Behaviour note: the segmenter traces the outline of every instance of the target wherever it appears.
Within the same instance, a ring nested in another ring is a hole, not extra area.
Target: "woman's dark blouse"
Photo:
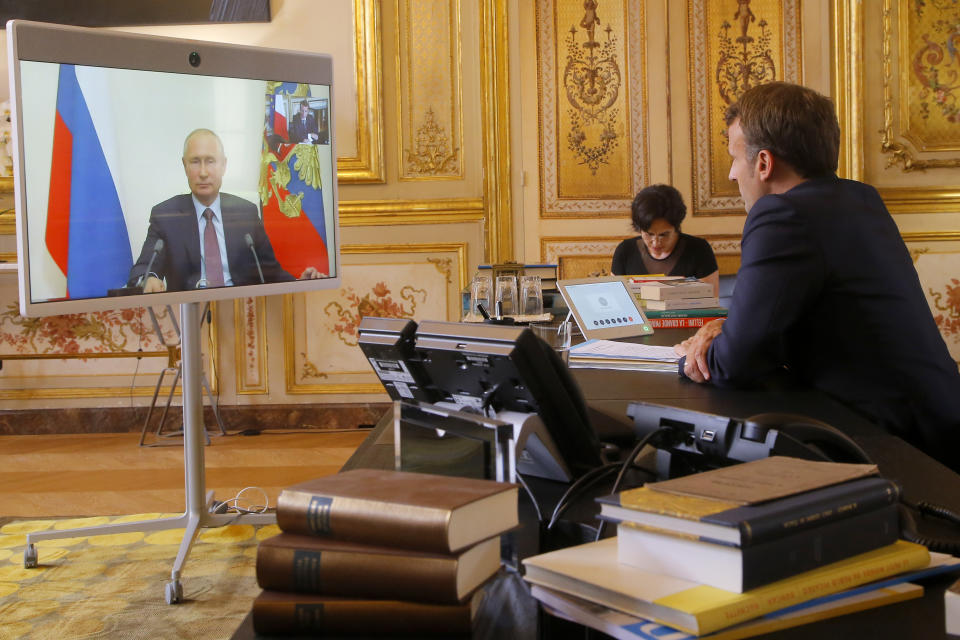
[[[680,252],[672,270],[664,275],[703,278],[718,270],[718,265],[710,244],[702,238],[682,233],[676,246],[670,256],[662,260],[650,257],[653,263],[670,261],[676,252]],[[638,245],[643,244],[639,236],[622,241],[616,249],[613,256],[611,271],[614,275],[640,275],[650,273],[644,264],[643,255]],[[645,245],[642,251],[647,251]]]

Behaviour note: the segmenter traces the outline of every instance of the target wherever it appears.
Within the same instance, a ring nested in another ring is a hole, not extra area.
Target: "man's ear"
[[[755,161],[755,171],[763,182],[771,179],[774,170],[775,162],[775,158],[769,150],[761,149],[757,154]]]

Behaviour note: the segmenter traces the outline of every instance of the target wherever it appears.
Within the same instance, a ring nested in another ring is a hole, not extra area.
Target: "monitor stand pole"
[[[38,554],[35,543],[42,540],[135,532],[157,531],[184,528],[185,532],[171,574],[171,579],[165,586],[165,599],[168,604],[180,603],[183,597],[180,575],[194,541],[201,528],[218,527],[230,524],[272,524],[276,522],[276,514],[212,514],[213,492],[205,489],[204,441],[205,431],[202,414],[201,326],[202,303],[190,302],[181,305],[183,384],[184,465],[185,471],[185,511],[181,516],[57,531],[27,533],[24,566],[28,568],[38,567]]]

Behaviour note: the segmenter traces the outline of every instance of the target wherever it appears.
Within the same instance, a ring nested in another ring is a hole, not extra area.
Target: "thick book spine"
[[[701,540],[695,540],[652,529],[640,528],[625,525],[618,528],[618,557],[621,561],[648,571],[660,573],[733,591],[742,592],[778,581],[894,543],[899,536],[898,506],[891,504],[883,507],[767,542],[742,548]],[[734,571],[726,572],[719,568],[725,566],[721,557],[732,557],[739,559],[739,582]]]
[[[681,317],[683,318],[652,318],[648,316],[648,321],[651,327],[655,329],[686,328],[699,328],[703,326],[708,322],[726,316]]]
[[[829,521],[840,520],[887,505],[895,504],[899,499],[899,487],[893,482],[881,477],[869,477],[826,487],[813,491],[784,498],[765,504],[743,507],[703,517],[704,522],[741,527],[741,545],[746,546],[806,529],[816,528]]]
[[[742,600],[732,602],[727,606],[703,609],[696,614],[697,628],[688,631],[702,635],[775,611],[819,597],[927,566],[929,562],[929,553],[926,547],[899,541],[896,553],[889,553],[890,547],[885,547],[780,581],[766,587],[745,593]],[[693,602],[683,603],[695,610],[700,608]]]
[[[284,532],[308,535],[329,536],[361,543],[439,553],[451,553],[448,535],[449,510],[409,505],[399,505],[383,501],[333,496],[286,489],[281,493],[277,509],[277,525]]]
[[[256,562],[256,575],[259,586],[266,590],[399,600],[415,597],[417,601],[454,604],[460,600],[457,590],[458,556],[445,556],[417,553],[403,553],[384,549],[340,548],[336,546],[324,548],[323,541],[312,537],[280,534],[280,540],[268,539],[261,542],[258,548]]]
[[[253,628],[257,634],[343,634],[347,635],[408,634],[469,633],[472,624],[471,605],[441,605],[385,600],[340,599],[300,594],[282,594],[266,591],[255,599],[252,609]]]

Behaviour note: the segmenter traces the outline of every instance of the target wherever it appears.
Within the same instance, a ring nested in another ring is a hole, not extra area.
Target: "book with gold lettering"
[[[497,571],[500,565],[500,545],[497,536],[479,543],[457,554],[437,554],[366,545],[312,536],[282,533],[259,542],[256,563],[256,575],[259,586],[266,590],[322,594],[346,597],[392,599],[451,604],[459,603]]]
[[[257,634],[298,635],[317,637],[331,635],[360,635],[364,636],[395,635],[418,636],[469,633],[483,596],[483,591],[479,590],[465,603],[452,605],[434,604],[394,600],[353,599],[307,594],[264,591],[254,600],[252,611],[253,628]]]
[[[902,573],[926,567],[930,562],[930,554],[924,546],[902,541],[742,593],[736,593],[680,579],[649,572],[618,562],[616,537],[538,555],[524,560],[527,582],[581,598],[634,616],[649,619],[697,635],[702,635],[816,598],[846,590]]]
[[[730,544],[719,543],[627,523],[618,525],[618,561],[649,571],[672,576],[739,593],[880,547],[892,544],[899,538],[899,514],[895,503],[880,508],[862,512],[847,518],[832,520],[814,528],[804,528],[794,533],[741,547]]]
[[[320,536],[360,543],[439,553],[454,553],[518,526],[518,498],[517,485],[486,480],[374,469],[355,469],[301,483],[281,490],[277,507],[277,524],[283,532]]]
[[[749,503],[740,500],[663,491],[657,487],[674,481],[652,484],[599,498],[602,518],[618,522],[627,522],[695,537],[702,540],[730,544],[743,547],[793,534],[897,503],[901,494],[896,483],[879,476],[869,476],[829,485],[790,495]],[[705,476],[735,468],[731,467],[697,475]],[[744,463],[741,467],[755,463]]]

